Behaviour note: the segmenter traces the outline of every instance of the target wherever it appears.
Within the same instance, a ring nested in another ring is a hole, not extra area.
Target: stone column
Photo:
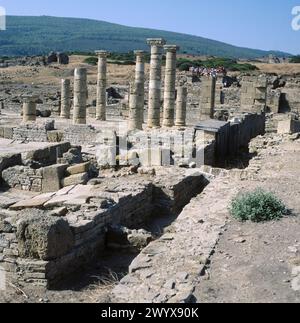
[[[130,96],[129,109],[130,107],[129,116],[129,130],[137,130],[135,129],[141,130],[143,129],[144,115],[144,102],[145,92],[144,88],[145,78],[145,68],[144,57],[145,51],[135,51],[136,59],[136,63],[135,82],[130,88]]]
[[[35,122],[36,120],[36,111],[37,103],[36,103],[38,98],[37,96],[27,95],[23,96],[22,95],[23,103],[23,121],[24,123],[31,122]]]
[[[74,105],[73,120],[74,124],[86,124],[86,117],[87,113],[86,109],[87,101],[87,70],[84,68],[76,68],[74,74]]]
[[[201,88],[200,109],[200,120],[205,120],[212,119],[214,118],[215,100],[216,82],[216,78],[214,77],[203,77],[202,80]]]
[[[186,119],[187,99],[187,88],[185,87],[179,87],[177,90],[177,96],[176,115],[176,121],[175,125],[178,127],[185,127],[186,125]]]
[[[164,107],[163,122],[163,126],[168,127],[173,127],[174,125],[175,104],[176,90],[176,54],[179,47],[175,45],[167,45],[163,47],[166,51],[166,65],[165,76],[164,99]]]
[[[66,119],[70,119],[70,110],[71,106],[70,97],[70,84],[71,84],[69,79],[62,79],[61,84],[61,117]]]
[[[96,115],[96,119],[99,120],[105,121],[106,119],[106,98],[107,76],[107,58],[108,52],[106,51],[95,51],[98,56],[98,68],[97,89],[97,98]]]
[[[148,119],[148,128],[160,128],[160,119],[161,97],[161,71],[162,51],[162,47],[166,43],[164,39],[158,39],[148,39],[147,42],[151,47],[150,79],[149,88],[149,96]]]

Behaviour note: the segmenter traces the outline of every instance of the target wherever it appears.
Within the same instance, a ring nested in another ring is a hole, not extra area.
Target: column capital
[[[39,97],[40,96],[34,95],[26,94],[21,96],[23,103],[36,103],[38,101]]]
[[[104,50],[99,50],[95,51],[95,52],[98,57],[105,58],[109,55],[109,52]]]
[[[175,45],[165,45],[164,48],[165,51],[168,52],[172,52],[176,53],[180,48],[179,46]]]
[[[135,56],[139,57],[143,57],[144,56],[146,52],[142,50],[135,50],[134,52]]]
[[[159,46],[161,47],[165,45],[166,43],[166,41],[162,38],[151,38],[147,39],[147,44],[151,46]]]

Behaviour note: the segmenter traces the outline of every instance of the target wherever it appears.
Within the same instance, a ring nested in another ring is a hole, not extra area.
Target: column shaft
[[[177,96],[176,115],[176,121],[175,125],[178,127],[185,127],[186,125],[186,120],[187,100],[187,88],[185,87],[179,87],[177,91]]]
[[[76,68],[74,74],[74,105],[73,120],[74,124],[86,124],[86,117],[87,113],[86,109],[87,103],[87,70],[84,68]]]
[[[149,96],[148,119],[148,128],[156,128],[160,127],[160,119],[161,97],[161,69],[162,51],[162,47],[166,42],[162,39],[149,39],[148,43],[151,47],[150,79],[149,88]]]
[[[36,110],[37,104],[36,102],[38,98],[35,96],[23,96],[23,122],[35,122],[36,120]]]
[[[135,129],[141,130],[143,129],[144,115],[144,100],[145,92],[144,88],[145,76],[144,51],[136,51],[136,65],[135,82],[131,86],[130,95],[129,110],[130,108],[129,117],[129,130],[137,130]]]
[[[167,53],[166,56],[165,84],[164,91],[164,109],[163,122],[163,126],[170,127],[174,126],[175,107],[176,91],[176,53],[179,48],[175,45],[167,45],[164,47]]]
[[[98,67],[97,88],[97,98],[96,115],[96,119],[99,120],[105,121],[106,119],[106,106],[107,108],[106,99],[107,75],[107,58],[108,52],[104,51],[96,51],[96,54],[98,54]]]
[[[61,82],[61,117],[66,119],[70,119],[70,110],[71,106],[70,97],[70,80],[66,79],[63,79]]]

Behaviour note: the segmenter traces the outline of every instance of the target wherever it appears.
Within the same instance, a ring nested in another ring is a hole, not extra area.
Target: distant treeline
[[[293,63],[300,63],[300,55],[296,56],[295,56],[291,58],[290,62]]]
[[[201,60],[192,60],[184,58],[179,58],[177,62],[177,68],[182,71],[188,71],[192,67],[199,67],[214,68],[223,67],[225,68],[229,71],[242,71],[240,72],[253,71],[259,69],[254,65],[247,63],[240,64],[235,60],[227,58],[214,58],[203,61]]]

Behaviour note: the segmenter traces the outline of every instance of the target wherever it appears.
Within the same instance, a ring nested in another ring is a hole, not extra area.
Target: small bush
[[[98,64],[98,57],[89,57],[85,59],[84,62],[84,63],[95,66],[96,65]]]
[[[285,205],[273,194],[269,192],[266,192],[261,189],[258,189],[253,192],[248,192],[237,196],[231,203],[230,211],[233,217],[241,221],[245,221],[249,220],[253,222],[261,222],[274,220],[282,218],[287,212]]]

